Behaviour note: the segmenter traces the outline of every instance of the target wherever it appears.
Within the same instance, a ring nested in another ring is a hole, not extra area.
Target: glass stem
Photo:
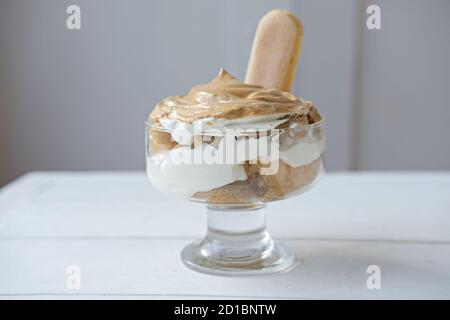
[[[237,263],[260,259],[273,249],[273,242],[269,234],[266,230],[266,204],[245,208],[238,208],[227,206],[215,206],[209,205],[207,208],[207,235],[204,241],[208,243],[208,246],[217,258],[225,261]]]

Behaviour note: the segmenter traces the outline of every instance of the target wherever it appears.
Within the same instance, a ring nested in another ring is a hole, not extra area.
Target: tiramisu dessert
[[[287,11],[273,10],[261,20],[255,38],[245,81],[241,82],[222,68],[210,83],[195,86],[185,95],[168,97],[157,104],[147,121],[147,175],[154,186],[164,192],[213,204],[247,204],[279,200],[300,192],[315,181],[323,170],[324,135],[321,129],[322,118],[312,102],[297,97],[289,92],[293,82],[303,34],[302,26],[298,19]]]

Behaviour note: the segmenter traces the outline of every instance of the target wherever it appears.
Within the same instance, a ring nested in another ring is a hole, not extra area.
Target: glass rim
[[[149,129],[153,129],[164,132],[171,132],[174,130],[170,130],[153,124],[148,120],[144,121],[145,128]],[[322,127],[325,122],[325,118],[322,116],[320,120],[316,122],[310,124],[304,125],[303,126],[309,130],[314,129],[320,127]],[[259,129],[261,130],[256,129],[255,128],[256,132],[264,131],[265,132],[276,129],[277,130],[283,130],[285,129],[280,129],[272,128],[270,129]],[[201,133],[209,133],[204,131]]]

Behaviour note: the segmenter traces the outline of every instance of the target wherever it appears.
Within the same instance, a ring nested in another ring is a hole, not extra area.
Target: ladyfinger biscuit
[[[254,39],[246,76],[245,82],[249,84],[258,85],[268,88],[276,88],[285,91],[290,91],[295,75],[303,37],[303,25],[296,16],[288,11],[276,9],[269,12],[260,20]]]

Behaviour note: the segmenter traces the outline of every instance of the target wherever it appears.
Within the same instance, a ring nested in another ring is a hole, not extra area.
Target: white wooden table
[[[134,298],[357,298],[450,298],[450,173],[341,173],[327,174],[315,189],[299,197],[269,205],[269,229],[275,237],[293,247],[301,259],[299,266],[289,273],[261,277],[239,278],[220,277],[198,274],[185,268],[179,259],[180,249],[190,241],[203,235],[205,226],[205,210],[201,204],[175,201],[158,193],[147,181],[143,173],[30,173],[0,190],[0,299],[31,298]],[[366,281],[369,276],[366,272],[368,265],[378,265],[381,271],[381,289],[368,290]],[[66,268],[71,265],[79,266],[81,273],[79,290],[67,287]]]

